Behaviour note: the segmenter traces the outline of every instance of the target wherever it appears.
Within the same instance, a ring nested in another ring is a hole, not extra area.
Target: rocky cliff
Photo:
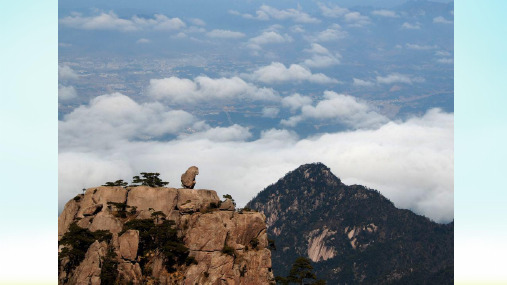
[[[317,276],[324,279],[330,284],[453,284],[453,224],[438,224],[408,210],[397,209],[393,203],[376,191],[360,185],[345,185],[322,163],[302,165],[259,193],[247,206],[265,214],[267,218],[268,234],[275,241],[277,250],[273,252],[272,260],[274,273],[279,276],[287,276],[292,264],[297,257],[304,256],[312,260]]]
[[[268,244],[266,230],[265,215],[257,212],[236,211],[231,200],[221,201],[214,190],[177,189],[173,188],[140,186],[134,187],[102,186],[87,189],[85,194],[79,195],[67,203],[58,220],[59,258],[59,284],[253,284],[273,284],[273,274],[271,270],[271,251],[266,248]]]

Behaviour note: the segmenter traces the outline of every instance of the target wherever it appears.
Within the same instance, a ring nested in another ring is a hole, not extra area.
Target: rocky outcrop
[[[108,243],[95,241],[89,248],[85,255],[84,259],[79,266],[75,269],[74,273],[70,279],[69,284],[80,284],[101,285],[100,273],[101,275],[101,266],[102,260],[106,254]]]
[[[86,193],[68,202],[59,218],[59,241],[68,230],[71,223],[76,222],[78,226],[93,232],[104,230],[112,234],[110,240],[100,242],[96,241],[89,247],[82,262],[68,273],[60,272],[60,284],[100,284],[101,269],[104,265],[108,248],[115,252],[114,263],[116,267],[117,281],[121,284],[143,284],[157,281],[162,284],[273,284],[274,280],[271,268],[271,253],[268,247],[265,218],[262,213],[244,211],[236,212],[232,199],[221,201],[214,190],[194,189],[157,188],[145,186],[129,187],[104,186],[86,189]],[[159,224],[168,219],[174,220],[176,229],[191,257],[195,258],[197,264],[184,264],[177,267],[175,272],[167,272],[164,255],[157,249],[140,256],[141,240],[139,230],[125,230],[125,223],[139,219],[154,219]]]
[[[182,174],[181,179],[181,181],[182,187],[190,189],[193,189],[196,183],[195,178],[199,173],[199,171],[197,167],[196,166],[192,166],[188,168],[186,172]]]
[[[233,211],[235,210],[235,206],[234,202],[230,199],[226,198],[226,200],[222,202],[219,208],[220,210],[227,211]]]
[[[119,237],[119,249],[121,258],[132,261],[136,260],[139,243],[139,231],[135,230],[129,230]]]

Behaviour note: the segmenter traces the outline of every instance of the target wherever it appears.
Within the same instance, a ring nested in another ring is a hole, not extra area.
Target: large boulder
[[[199,173],[199,171],[197,167],[196,166],[192,166],[188,168],[186,172],[182,174],[181,179],[181,181],[182,187],[190,189],[193,189],[196,183],[195,178]]]
[[[121,257],[122,258],[128,260],[134,261],[136,259],[139,243],[139,231],[135,230],[128,230],[123,234],[119,237],[118,242],[119,240],[119,249]]]

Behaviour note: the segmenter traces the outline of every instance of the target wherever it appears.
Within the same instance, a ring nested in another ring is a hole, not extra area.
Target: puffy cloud
[[[396,13],[396,12],[389,10],[382,9],[380,10],[376,10],[372,11],[371,15],[386,17],[391,18],[395,18],[399,17]]]
[[[215,79],[204,76],[199,76],[192,80],[183,78],[173,77],[161,79],[151,79],[147,91],[147,95],[155,99],[167,101],[176,104],[194,104],[217,101],[218,100],[245,99],[256,100],[275,101],[279,100],[277,92],[270,88],[259,88],[253,84],[249,83],[238,77],[224,78],[219,78]]]
[[[348,25],[352,27],[361,27],[367,25],[371,23],[369,17],[367,16],[362,15],[358,12],[352,12],[345,14],[344,18]]]
[[[412,24],[407,22],[405,22],[402,24],[402,28],[405,29],[421,29],[421,24],[417,22],[417,23]]]
[[[308,105],[302,106],[300,115],[292,117],[287,120],[282,120],[281,124],[292,127],[296,125],[300,122],[307,119],[333,121],[335,121],[354,128],[368,128],[377,127],[387,122],[389,120],[384,116],[379,114],[373,110],[373,108],[364,102],[360,101],[354,97],[347,95],[340,94],[330,91],[324,91],[324,99],[316,104],[316,106]]]
[[[202,19],[196,18],[191,18],[189,21],[193,24],[197,26],[206,26],[206,24]]]
[[[439,16],[434,18],[433,19],[433,23],[444,24],[453,24],[453,21],[452,20],[448,20],[441,16]]]
[[[263,131],[259,139],[252,141],[216,141],[208,139],[177,139],[170,141],[120,141],[112,148],[102,144],[92,145],[82,149],[71,149],[67,144],[61,144],[59,156],[59,211],[63,208],[64,203],[81,192],[80,188],[100,185],[107,181],[122,179],[129,181],[131,177],[142,171],[155,171],[161,173],[161,178],[170,182],[169,186],[178,187],[181,175],[189,165],[197,165],[200,170],[196,188],[217,190],[219,195],[230,193],[241,207],[260,191],[300,165],[319,161],[325,163],[345,184],[360,184],[376,189],[394,202],[397,207],[408,208],[440,222],[447,222],[453,219],[454,160],[453,153],[453,115],[432,109],[426,115],[398,122],[389,122],[376,129],[324,134],[307,139],[301,139],[293,132],[275,129]],[[96,131],[84,127],[82,137],[93,136]],[[60,136],[67,136],[70,129],[60,130]]]
[[[140,39],[135,42],[138,44],[144,44],[151,43],[151,40],[143,38]]]
[[[319,2],[320,3],[317,3],[323,15],[323,16],[327,17],[336,18],[340,17],[348,13],[350,11],[346,8],[343,8],[336,5],[331,4],[328,6],[324,4]]]
[[[66,65],[60,66],[59,64],[58,69],[58,74],[59,80],[75,80],[79,78],[79,75],[70,67]]]
[[[295,25],[291,27],[290,30],[294,33],[304,33],[305,31],[305,29],[300,25]]]
[[[77,93],[76,89],[72,86],[66,86],[60,85],[58,89],[58,99],[61,100],[65,100],[63,101],[70,100],[76,98],[77,98]]]
[[[293,40],[290,36],[286,34],[282,35],[278,33],[275,31],[265,31],[260,35],[249,39],[247,45],[247,47],[258,50],[259,49],[261,49],[263,45],[272,44],[279,44],[283,43],[292,42]]]
[[[312,103],[312,99],[308,96],[303,96],[297,93],[294,94],[283,98],[281,102],[283,107],[289,108],[293,112],[298,110],[302,107],[306,105],[310,105]]]
[[[309,69],[297,64],[291,64],[288,68],[283,64],[279,62],[272,62],[270,65],[261,67],[253,72],[252,74],[245,74],[244,76],[252,80],[273,84],[274,83],[280,83],[289,82],[300,83],[304,81],[307,81],[312,83],[325,84],[339,83],[339,81],[335,79],[327,77],[326,75],[319,73],[314,74]]]
[[[119,18],[114,12],[110,11],[108,14],[103,12],[98,15],[86,17],[78,13],[74,13],[71,15],[60,19],[60,24],[73,28],[89,30],[115,30],[127,32],[130,31],[137,31],[145,29],[166,30],[178,30],[185,27],[186,25],[180,18],[170,18],[164,15],[159,14],[155,14],[153,18],[145,18],[134,16],[128,19]]]
[[[427,45],[423,45],[407,43],[406,46],[408,49],[419,50],[426,50],[437,49],[438,47],[439,46],[433,45],[434,46]]]
[[[398,73],[393,73],[386,76],[378,76],[376,77],[377,83],[382,84],[404,83],[409,84],[425,82],[425,79],[421,77],[413,77],[411,76]]]
[[[80,106],[59,121],[59,137],[60,151],[69,148],[113,146],[116,142],[124,140],[145,140],[170,134],[177,134],[185,128],[191,127],[196,120],[191,114],[180,110],[171,110],[159,103],[149,103],[139,104],[127,96],[119,93],[114,93],[96,97],[90,101],[89,105]]]
[[[355,78],[353,78],[353,84],[354,86],[365,87],[370,87],[375,85],[375,83],[371,81],[364,80]]]
[[[257,10],[255,15],[247,14],[242,14],[239,12],[234,10],[230,10],[229,13],[234,15],[238,15],[248,19],[265,20],[273,19],[282,20],[291,20],[295,22],[302,23],[318,23],[321,21],[316,18],[312,17],[300,9],[296,9],[290,8],[291,9],[280,10],[267,5],[263,5]]]
[[[337,24],[333,24],[328,28],[327,29],[320,32],[313,36],[307,36],[308,40],[313,41],[322,42],[326,42],[339,40],[345,38],[348,34],[347,32],[342,30],[341,26]]]
[[[340,7],[336,5],[330,4],[331,5],[326,5],[322,3],[317,3],[322,13],[325,17],[336,18],[343,18],[348,25],[352,27],[361,27],[370,24],[371,22],[368,16],[362,15],[356,11],[350,11],[349,9]],[[381,14],[384,13],[384,14],[387,12],[380,12]],[[380,10],[383,11],[388,11],[386,10]]]
[[[278,108],[274,107],[264,107],[262,111],[262,115],[263,117],[272,118],[276,118],[280,110]]]
[[[305,60],[302,64],[308,67],[314,68],[326,67],[339,64],[341,56],[339,53],[332,54],[329,50],[322,46],[316,43],[312,43],[311,49],[305,50],[307,52],[312,54],[311,58]]]
[[[209,37],[214,38],[230,39],[234,39],[241,38],[245,36],[245,34],[241,32],[232,31],[228,30],[215,29],[205,34]]]

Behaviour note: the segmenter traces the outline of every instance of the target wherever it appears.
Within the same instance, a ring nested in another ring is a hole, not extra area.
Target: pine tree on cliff
[[[154,187],[162,187],[168,184],[169,184],[169,182],[165,182],[161,180],[158,176],[161,174],[159,173],[150,173],[142,172],[140,173],[143,178],[140,178],[140,176],[135,176],[133,177],[132,186],[138,186],[140,185]]]
[[[292,283],[301,284],[324,285],[327,283],[322,279],[317,280],[317,277],[313,271],[313,267],[309,258],[303,257],[298,257],[295,261],[291,268],[289,276],[283,277],[277,276],[275,280],[280,284],[287,285]],[[311,283],[307,283],[304,281],[310,279],[316,280]]]

